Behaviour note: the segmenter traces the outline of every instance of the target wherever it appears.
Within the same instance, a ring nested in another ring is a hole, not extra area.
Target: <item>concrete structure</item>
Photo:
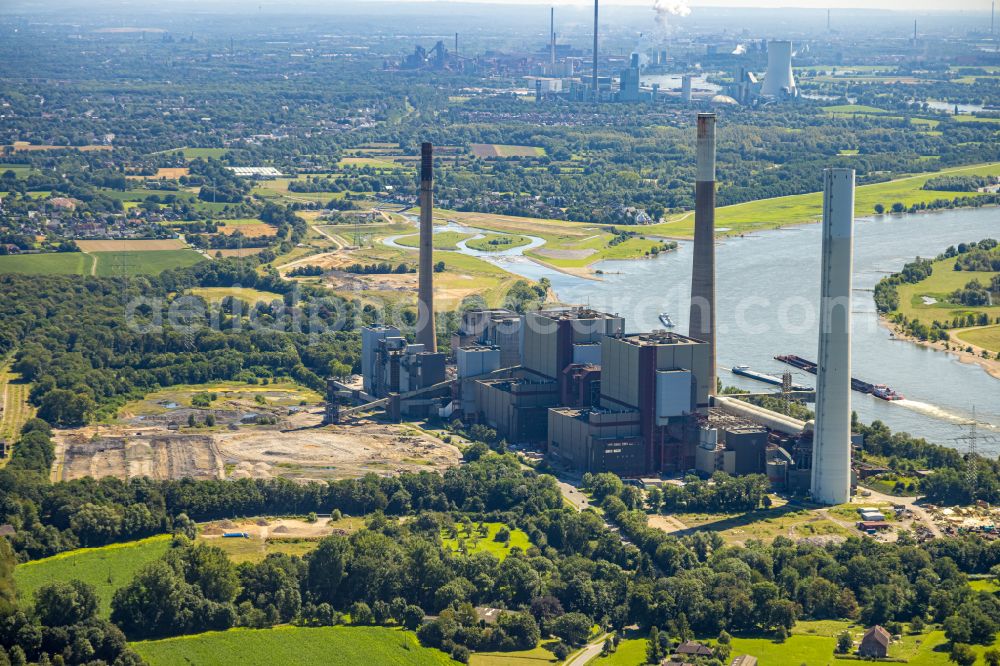
[[[684,75],[682,78],[681,97],[684,103],[690,103],[692,99],[692,90],[693,76],[689,75]]]
[[[599,0],[594,0],[594,19],[593,38],[592,89],[593,101],[599,101],[598,65],[598,37],[599,31],[598,27],[599,15]]]
[[[618,316],[581,308],[566,310],[554,310],[533,312],[526,315],[524,326],[524,348],[522,365],[524,370],[540,379],[558,381],[567,367],[574,363],[574,353],[577,346],[600,343],[605,336],[618,334],[624,330],[624,319]],[[587,357],[586,362],[593,362],[593,357]]]
[[[516,377],[508,379],[480,380],[474,381],[474,398],[477,414],[483,422],[496,429],[499,435],[514,443],[544,441],[546,436],[546,414],[549,408],[558,405],[559,387],[555,381],[528,377]]]
[[[697,120],[697,158],[695,228],[693,250],[692,284],[689,326],[689,337],[706,342],[709,347],[710,366],[706,377],[711,395],[716,392],[716,318],[715,295],[715,245],[714,238],[716,185],[715,180],[716,137],[715,133],[716,117],[715,113],[699,113]]]
[[[378,394],[375,369],[377,362],[379,343],[389,338],[402,338],[401,332],[395,327],[377,327],[362,327],[362,353],[361,362],[362,368],[363,390],[367,393],[374,396]]]
[[[407,343],[397,329],[389,327],[363,327],[362,332],[362,371],[364,392],[375,398],[383,398],[392,394],[403,394],[432,386],[445,381],[445,354],[427,351],[424,345]]]
[[[640,81],[640,66],[638,53],[632,53],[630,60],[629,67],[621,71],[618,97],[618,101],[623,102],[635,102],[639,101]]]
[[[566,406],[565,397],[560,407],[549,410],[547,448],[553,459],[580,470],[593,472],[612,471],[619,474],[633,476],[664,471],[677,472],[692,468],[695,462],[690,421],[700,405],[708,406],[708,385],[705,379],[708,369],[708,349],[706,344],[674,333],[654,332],[647,334],[605,336],[601,341],[600,394],[598,400],[572,408]]]
[[[500,352],[500,368],[510,368],[521,365],[524,328],[524,316],[499,307],[498,309],[473,309],[464,311],[458,331],[452,337],[451,344],[453,355],[462,347],[471,346],[486,346],[498,348]]]
[[[418,295],[418,311],[416,329],[416,342],[422,344],[427,352],[436,352],[437,348],[433,296],[433,146],[429,143],[423,143],[421,151],[421,173],[419,199],[420,203],[420,217]]]
[[[815,437],[813,443],[811,488],[813,499],[822,503],[834,505],[849,502],[851,482],[851,314],[855,174],[853,169],[838,168],[824,170],[824,206],[823,211],[819,338]]]
[[[769,41],[768,46],[768,63],[766,76],[761,91],[762,95],[773,97],[795,97],[799,94],[794,79],[792,67],[792,41]]]

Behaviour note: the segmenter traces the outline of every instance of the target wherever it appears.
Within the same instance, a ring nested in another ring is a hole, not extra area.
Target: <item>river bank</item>
[[[1000,363],[992,352],[968,343],[949,332],[950,340],[933,342],[919,339],[906,333],[902,327],[881,316],[879,320],[881,325],[890,331],[896,340],[917,345],[929,349],[949,354],[962,363],[980,366],[991,377],[1000,380]],[[990,354],[990,358],[984,358],[981,354],[985,351]],[[966,348],[970,348],[974,351],[969,352]]]

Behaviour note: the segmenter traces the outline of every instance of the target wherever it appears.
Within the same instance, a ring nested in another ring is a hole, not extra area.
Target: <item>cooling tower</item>
[[[824,170],[824,201],[822,231],[821,277],[816,416],[813,446],[811,492],[814,500],[829,505],[846,503],[850,499],[851,433],[851,315],[855,173],[853,169],[838,168]]]
[[[768,45],[768,64],[766,76],[761,91],[762,95],[778,97],[783,96],[797,96],[797,90],[795,84],[791,61],[792,57],[792,43],[788,41],[770,41]]]
[[[432,143],[423,143],[421,153],[421,171],[419,201],[420,205],[419,238],[418,314],[416,328],[416,343],[424,345],[424,352],[436,352],[436,335],[434,318],[433,287],[433,149]]]
[[[715,135],[716,113],[699,113],[697,120],[697,165],[695,218],[689,336],[709,344],[710,375],[708,379],[711,395],[717,391],[716,366],[715,248],[714,244],[716,139]]]

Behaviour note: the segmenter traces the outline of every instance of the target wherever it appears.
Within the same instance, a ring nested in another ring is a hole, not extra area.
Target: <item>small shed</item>
[[[879,625],[875,625],[867,630],[863,636],[858,651],[858,655],[862,657],[885,658],[888,656],[888,649],[891,642],[891,636],[888,631]]]

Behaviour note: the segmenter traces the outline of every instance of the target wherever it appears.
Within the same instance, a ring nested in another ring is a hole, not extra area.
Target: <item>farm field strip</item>
[[[188,664],[203,666],[238,664],[242,666],[271,666],[282,663],[294,663],[298,666],[326,666],[330,664],[394,664],[400,666],[442,666],[457,664],[442,652],[421,646],[412,632],[380,627],[322,627],[314,628],[281,626],[270,629],[237,629],[152,641],[135,642],[130,645],[152,666],[184,666]]]

